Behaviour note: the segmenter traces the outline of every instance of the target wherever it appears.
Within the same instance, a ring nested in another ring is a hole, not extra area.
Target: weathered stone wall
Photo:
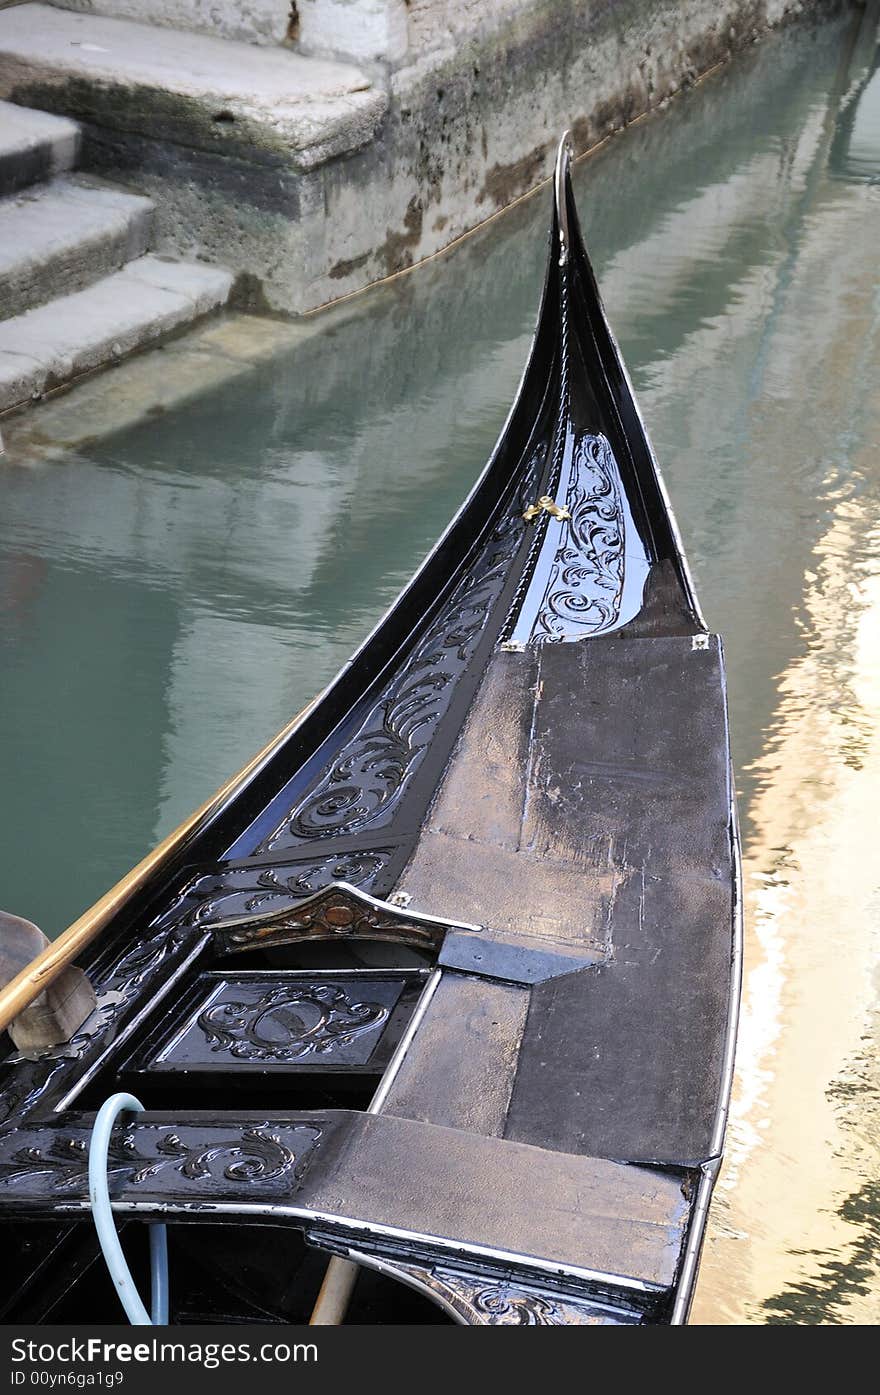
[[[176,108],[173,140],[132,119],[120,122],[118,91],[104,118],[92,102],[85,149],[92,167],[143,188],[156,201],[163,246],[170,251],[215,259],[239,273],[239,290],[246,303],[288,313],[301,313],[378,280],[435,252],[532,188],[550,173],[558,135],[570,126],[578,153],[653,108],[730,54],[786,20],[837,7],[832,0],[491,0],[297,0],[299,35],[305,50],[351,56],[354,47],[377,89],[387,88],[389,107],[367,146],[305,170],[280,156],[250,160],[245,150],[209,151]],[[269,11],[274,0],[215,0],[224,11]],[[157,8],[174,3],[212,10],[212,0],[153,0]],[[132,5],[144,12],[137,0],[99,0],[106,10]]]
[[[396,64],[406,59],[412,40],[408,0],[297,0],[297,37],[301,51],[331,55],[363,62],[375,61]],[[438,8],[448,5],[449,0],[434,0]]]

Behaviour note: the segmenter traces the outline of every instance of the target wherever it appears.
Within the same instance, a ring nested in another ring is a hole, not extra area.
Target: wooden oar
[[[4,1030],[91,942],[115,914],[180,847],[197,826],[216,812],[283,744],[318,701],[317,697],[311,700],[275,737],[188,818],[166,837],[144,858],[0,991],[0,1031]]]

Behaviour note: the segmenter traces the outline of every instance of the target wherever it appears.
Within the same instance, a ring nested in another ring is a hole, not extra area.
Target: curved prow
[[[570,188],[570,173],[572,158],[571,133],[567,130],[562,137],[558,147],[554,173],[554,219],[556,236],[559,247],[559,257],[561,263],[568,260],[569,250],[568,196]]]
[[[623,629],[635,634],[673,634],[705,629],[665,488],[620,353],[604,312],[592,268],[583,243],[570,179],[571,149],[567,132],[560,143],[554,177],[554,209],[550,257],[542,316],[557,319],[554,371],[556,412],[540,494],[524,515],[536,532],[525,584],[504,635],[506,647],[517,649],[531,643],[580,640]]]

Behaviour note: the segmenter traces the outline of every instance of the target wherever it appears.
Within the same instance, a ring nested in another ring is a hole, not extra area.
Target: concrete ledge
[[[221,268],[170,263],[147,255],[91,287],[0,323],[0,411],[8,410],[64,382],[108,362],[114,362],[184,326],[228,301],[233,277]]]
[[[159,139],[192,149],[246,157],[257,164],[283,162],[293,169],[308,170],[331,158],[359,149],[372,138],[388,104],[385,92],[374,89],[365,74],[346,64],[306,58],[299,54],[99,16],[73,13],[42,4],[26,4],[0,11],[0,97],[72,115],[111,129]]]

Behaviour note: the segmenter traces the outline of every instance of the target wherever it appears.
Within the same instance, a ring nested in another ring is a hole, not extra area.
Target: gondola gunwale
[[[730,981],[722,1070],[709,1157],[702,1163],[670,1317],[670,1326],[687,1325],[695,1295],[709,1215],[709,1209],[723,1162],[735,1074],[736,1054],[744,968],[744,919],[742,849],[739,817],[731,769],[729,798],[733,901],[732,908]]]

